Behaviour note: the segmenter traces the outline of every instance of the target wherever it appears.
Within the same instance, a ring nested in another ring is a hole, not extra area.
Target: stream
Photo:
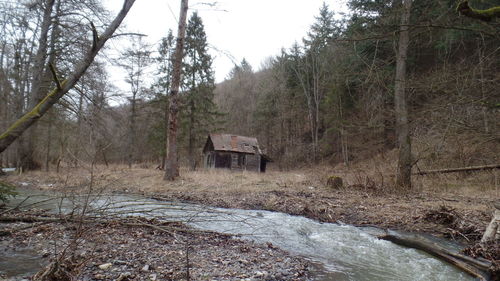
[[[138,195],[104,195],[91,198],[89,211],[95,215],[118,216],[131,215],[175,221],[183,221],[195,228],[225,233],[241,235],[242,239],[249,239],[262,243],[269,242],[293,254],[304,257],[314,265],[311,271],[314,280],[444,280],[475,280],[452,266],[418,250],[401,247],[388,241],[376,239],[375,235],[384,233],[379,228],[362,228],[340,224],[322,223],[303,217],[268,211],[215,208],[192,204],[164,202],[146,198]],[[21,191],[19,195],[8,204],[13,207],[22,202],[25,207],[33,204],[38,208],[48,209],[54,212],[65,212],[80,208],[85,198],[81,197],[47,200],[48,195],[39,192],[33,196],[33,191],[28,191],[32,196],[27,198],[27,191]],[[13,253],[0,250],[0,271],[10,276],[35,272],[39,261],[37,253],[27,251]],[[445,240],[427,237],[447,248],[456,251],[460,250],[459,246]],[[415,235],[397,232],[398,235]],[[39,204],[34,202],[45,201]]]

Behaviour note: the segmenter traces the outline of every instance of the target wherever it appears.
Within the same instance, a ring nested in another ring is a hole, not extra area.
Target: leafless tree
[[[121,10],[113,21],[104,32],[103,34],[99,36],[95,27],[92,28],[93,36],[92,46],[88,50],[80,63],[75,66],[74,70],[67,79],[61,80],[54,72],[54,80],[56,87],[50,91],[42,100],[15,122],[4,132],[0,136],[0,153],[2,152],[36,122],[71,89],[75,86],[78,81],[84,74],[106,42],[111,38],[113,34],[125,17],[135,1],[136,0],[125,0]]]
[[[179,176],[179,165],[177,151],[177,138],[178,120],[179,102],[178,98],[181,80],[181,73],[183,53],[186,29],[186,23],[188,7],[188,0],[181,0],[181,4],[177,38],[174,56],[172,79],[172,86],[170,92],[170,99],[168,111],[169,112],[169,116],[168,120],[169,124],[168,128],[167,155],[164,179],[172,181]]]
[[[147,68],[151,60],[150,56],[151,54],[150,47],[142,40],[142,36],[136,37],[132,40],[132,45],[123,52],[119,60],[120,60],[118,65],[125,69],[127,75],[125,80],[130,86],[131,95],[129,98],[131,111],[130,109],[129,127],[127,149],[127,162],[130,169],[134,161],[135,153],[134,153],[137,142],[136,140],[137,136],[136,128],[137,114],[137,106],[138,102],[145,93],[144,80]]]
[[[398,49],[396,59],[395,90],[394,89],[396,124],[396,128],[398,139],[398,168],[396,181],[396,185],[400,187],[411,188],[411,171],[412,165],[411,146],[409,122],[406,87],[406,66],[409,43],[409,29],[408,25],[410,21],[412,0],[402,0],[402,6],[401,23],[399,32]]]

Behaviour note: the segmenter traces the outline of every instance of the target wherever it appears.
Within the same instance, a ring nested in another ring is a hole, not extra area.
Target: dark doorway
[[[215,163],[215,167],[218,168],[231,168],[231,164],[232,158],[230,154],[216,154]]]
[[[267,160],[263,157],[261,157],[260,166],[260,172],[262,172],[262,173],[266,172]]]

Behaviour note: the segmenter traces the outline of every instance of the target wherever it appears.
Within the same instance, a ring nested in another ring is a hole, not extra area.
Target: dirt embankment
[[[277,190],[245,194],[214,194],[208,191],[190,193],[175,191],[163,192],[155,197],[162,200],[190,202],[226,208],[259,209],[283,212],[288,214],[304,216],[323,222],[339,222],[359,226],[371,226],[416,232],[424,232],[461,241],[477,241],[481,236],[487,224],[491,218],[488,208],[483,200],[468,198],[449,197],[431,198],[423,196],[408,196],[386,195],[382,196],[358,191],[335,191],[327,194],[311,191],[286,191]]]

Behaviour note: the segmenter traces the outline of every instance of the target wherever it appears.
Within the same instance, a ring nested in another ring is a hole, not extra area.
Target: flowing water
[[[258,242],[269,242],[296,255],[303,256],[314,264],[313,274],[314,280],[474,280],[473,278],[451,266],[420,251],[399,246],[387,241],[377,239],[375,236],[384,232],[375,228],[359,228],[347,225],[323,223],[302,217],[275,212],[250,210],[212,208],[198,205],[163,202],[138,196],[115,196],[102,196],[91,200],[91,212],[108,216],[136,215],[176,221],[181,220],[196,228],[240,235],[245,239],[251,239]],[[80,197],[72,200],[50,200],[36,206],[63,213],[78,207],[84,199]],[[8,253],[0,254],[0,272],[8,267]],[[30,198],[22,204],[27,205],[43,199],[43,196]],[[441,245],[454,250],[458,249],[456,245],[441,241]],[[10,253],[13,258],[10,267],[16,267],[20,259]],[[11,205],[18,204],[23,196],[19,196]],[[399,233],[397,235],[412,235]]]

